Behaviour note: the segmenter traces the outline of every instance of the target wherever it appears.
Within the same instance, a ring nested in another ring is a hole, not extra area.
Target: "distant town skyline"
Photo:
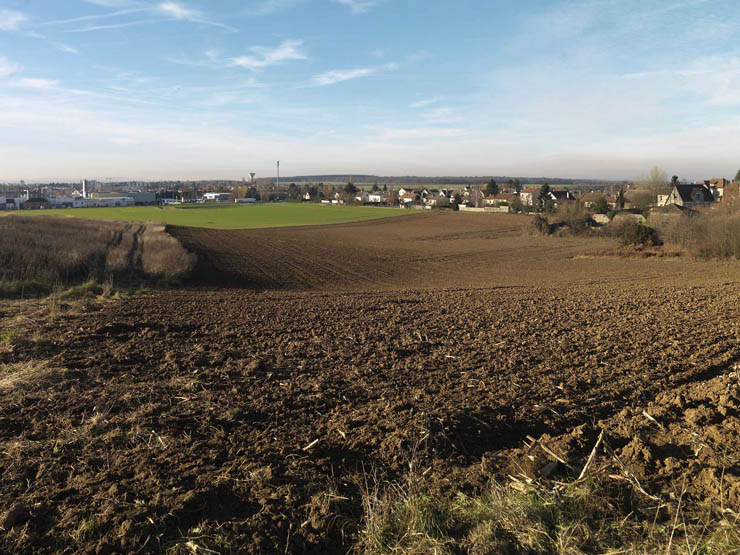
[[[0,182],[99,179],[163,180],[234,179],[275,175],[275,161],[281,160],[281,176],[357,173],[384,175],[508,175],[633,180],[655,165],[686,180],[734,176],[740,166],[740,48],[733,39],[740,22],[740,5],[729,0],[543,0],[515,3],[502,0],[268,0],[179,1],[135,0],[0,0]]]

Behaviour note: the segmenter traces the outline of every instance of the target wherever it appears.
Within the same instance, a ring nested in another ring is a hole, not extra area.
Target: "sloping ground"
[[[499,456],[519,446],[525,436],[558,435],[586,423],[608,420],[610,439],[627,462],[680,477],[683,468],[698,471],[711,497],[737,513],[739,469],[733,458],[719,459],[720,441],[736,446],[731,434],[737,414],[737,397],[730,372],[739,359],[740,284],[671,287],[644,280],[600,285],[406,291],[344,294],[259,294],[241,291],[173,291],[106,304],[87,313],[37,317],[17,322],[19,338],[5,342],[0,357],[4,374],[0,394],[0,514],[5,531],[0,549],[21,552],[197,551],[196,546],[224,553],[346,552],[351,547],[362,515],[361,491],[375,479],[398,479],[413,465],[437,487],[472,489],[488,476],[506,472],[508,463]],[[669,431],[660,439],[639,435],[655,423],[640,416],[643,407]],[[594,436],[587,432],[574,437],[572,451],[590,449]],[[704,426],[697,438],[713,448],[694,454],[691,426]],[[35,378],[29,365],[40,356],[48,361]],[[0,317],[10,318],[15,308],[0,308]],[[707,384],[705,400],[694,395]]]
[[[149,279],[174,279],[186,275],[194,263],[192,255],[186,252],[176,240],[164,232],[164,226],[153,224],[139,224],[52,217],[39,218],[13,214],[0,218],[0,288],[8,282],[33,282],[40,289],[50,290],[58,285],[70,285],[90,280],[139,281]]]
[[[654,279],[663,282],[686,283],[685,279],[713,279],[736,275],[735,270],[723,263],[699,264],[690,261],[625,259],[613,257],[591,258],[584,256],[614,246],[612,241],[566,237],[539,237],[526,234],[530,217],[504,214],[477,214],[434,211],[409,218],[394,218],[369,222],[316,227],[226,231],[170,226],[166,230],[199,256],[195,276],[196,283],[261,289],[350,291],[423,287],[484,287],[587,283]]]

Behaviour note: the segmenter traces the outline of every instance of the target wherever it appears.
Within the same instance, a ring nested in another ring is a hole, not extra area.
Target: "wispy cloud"
[[[391,71],[399,69],[399,65],[395,63],[389,63],[382,66],[348,69],[331,70],[318,75],[314,76],[312,80],[313,85],[318,86],[326,86],[358,78],[370,76],[376,74],[382,70],[389,70]]]
[[[163,2],[158,5],[156,9],[164,15],[177,19],[186,20],[191,20],[200,17],[200,13],[197,11],[175,2]]]
[[[123,7],[140,4],[140,3],[133,0],[83,0],[90,4],[106,7],[114,8],[118,8]]]
[[[166,21],[166,19],[159,18],[157,19],[150,19],[103,25],[96,25],[67,31],[71,33],[81,33],[105,30],[109,30],[144,25],[159,23]]]
[[[264,0],[246,9],[245,14],[252,16],[267,16],[290,8],[298,4],[305,2],[307,0]]]
[[[15,84],[14,85],[32,89],[45,90],[53,90],[59,88],[59,81],[57,80],[40,78],[22,78],[12,83]]]
[[[421,100],[411,104],[409,107],[412,109],[418,109],[426,107],[439,102],[442,100],[442,97],[435,97],[433,98]]]
[[[363,13],[367,11],[379,3],[379,0],[331,0],[332,2],[348,7],[352,13],[356,14]]]
[[[169,21],[185,21],[198,24],[218,27],[233,32],[237,32],[237,28],[210,19],[202,12],[179,2],[168,1],[151,4],[122,0],[85,0],[99,6],[121,9],[112,12],[101,14],[96,14],[74,18],[45,22],[44,25],[58,25],[122,17],[138,13],[147,14],[157,16],[157,20],[152,18],[104,25],[92,25],[82,28],[72,30],[69,32],[86,32],[115,29]]]
[[[65,43],[57,42],[51,42],[52,45],[58,50],[65,53],[74,54],[79,54],[79,50],[76,48]]]
[[[241,67],[246,69],[255,70],[279,64],[287,61],[300,60],[308,58],[300,49],[304,41],[296,40],[285,40],[277,48],[255,47],[251,47],[250,51],[254,53],[253,55],[245,55],[233,58],[229,61],[232,66]]]
[[[168,1],[159,3],[155,8],[155,10],[165,16],[176,20],[187,21],[200,24],[222,28],[234,32],[238,31],[234,27],[215,21],[206,18],[203,13],[178,2]]]
[[[373,68],[356,68],[358,69],[338,70],[333,70],[317,75],[313,79],[313,83],[318,86],[326,86],[374,74],[377,70]]]
[[[28,22],[29,18],[24,13],[14,10],[4,9],[0,9],[0,31],[14,31],[18,30]]]
[[[112,12],[103,13],[64,19],[53,20],[40,23],[40,26],[44,26],[61,25],[73,23],[79,23],[87,21],[93,21],[103,19],[113,18],[147,11],[148,8],[134,8],[130,9],[125,9]]]
[[[13,63],[7,58],[3,56],[0,56],[0,78],[4,78],[9,76],[15,73],[19,70],[19,66]]]

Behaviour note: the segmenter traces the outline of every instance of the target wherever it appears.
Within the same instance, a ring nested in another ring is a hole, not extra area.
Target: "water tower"
[[[251,185],[254,185],[255,183],[255,177],[256,173],[254,172],[250,172],[250,181]]]

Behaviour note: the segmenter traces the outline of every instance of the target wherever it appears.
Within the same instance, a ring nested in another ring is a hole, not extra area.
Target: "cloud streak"
[[[112,12],[46,22],[41,25],[62,25],[123,17],[135,14],[147,14],[157,17],[139,20],[103,25],[91,25],[69,31],[79,33],[115,29],[171,21],[182,21],[220,28],[232,32],[238,32],[237,28],[210,19],[202,12],[179,2],[167,1],[150,4],[138,2],[111,0],[85,0],[93,4],[111,8],[121,8]]]
[[[230,59],[230,65],[247,69],[254,71],[271,66],[290,61],[304,60],[308,57],[302,52],[301,47],[303,42],[299,40],[285,40],[277,48],[253,47],[249,49],[254,54],[240,56]]]
[[[348,69],[339,69],[327,71],[317,75],[312,78],[312,84],[319,87],[331,85],[355,79],[374,75],[384,70],[391,71],[399,69],[399,65],[395,63],[389,63],[382,66]]]
[[[441,101],[443,97],[433,97],[435,98],[426,99],[418,101],[409,105],[409,108],[414,109],[418,109],[430,106],[430,105],[435,104]]]
[[[360,14],[366,12],[379,3],[379,0],[330,0],[334,3],[342,5],[349,8],[353,14]]]

